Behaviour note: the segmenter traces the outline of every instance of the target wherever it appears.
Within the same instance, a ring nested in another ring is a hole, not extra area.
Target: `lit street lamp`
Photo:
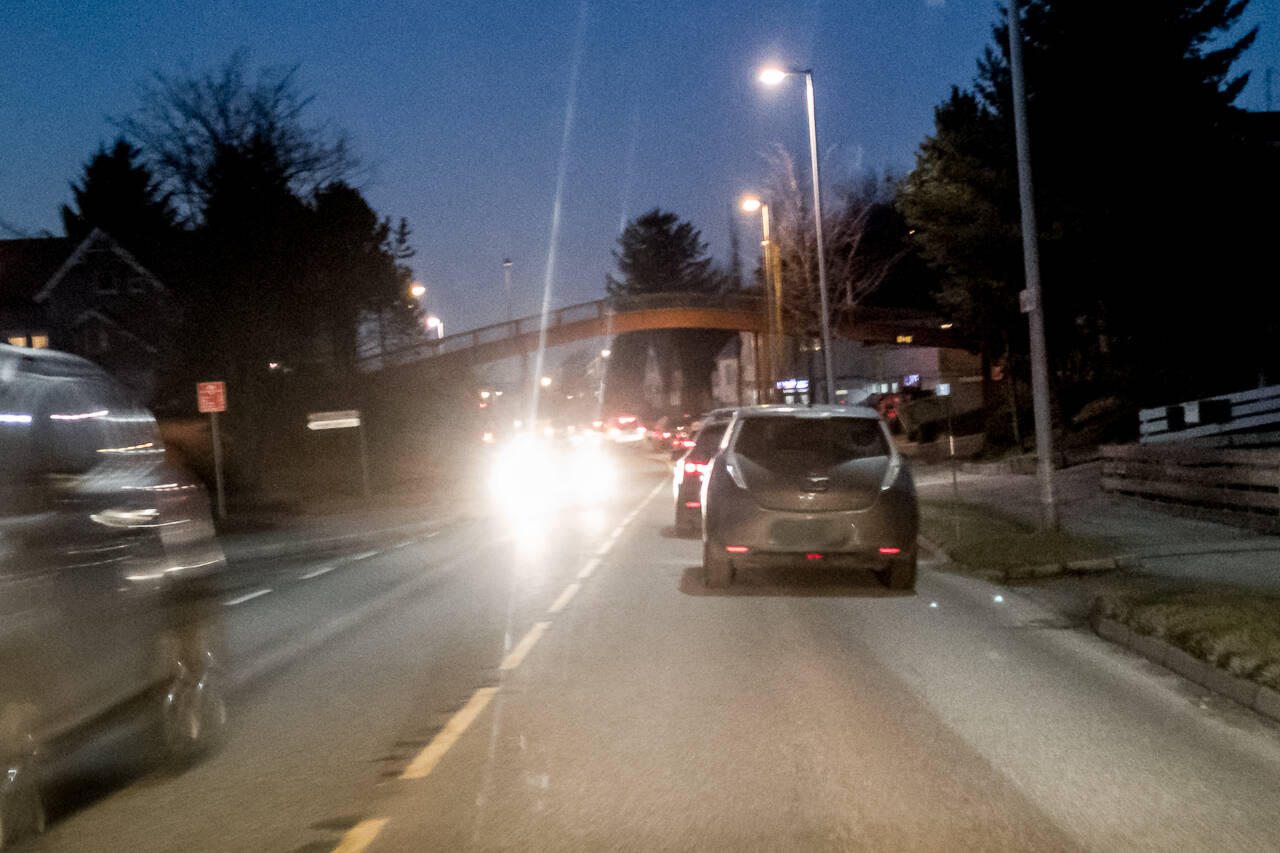
[[[436,330],[438,339],[444,337],[443,327],[443,323],[441,319],[434,315],[428,315],[425,320],[425,323],[428,329]]]
[[[411,296],[417,299],[421,299],[426,293],[426,287],[420,283],[414,283],[410,290]]]
[[[550,386],[552,382],[551,376],[541,376],[540,383],[541,387],[546,388]]]
[[[780,256],[777,248],[771,240],[769,206],[758,198],[749,195],[741,203],[742,210],[749,212],[761,211],[763,238],[762,242],[765,300],[766,325],[769,342],[766,387],[761,389],[766,395],[766,399],[771,399],[776,391],[776,381],[780,375],[782,367],[782,338]]]
[[[790,75],[803,75],[805,79],[814,203],[814,213],[818,260],[822,342],[824,356],[826,403],[834,402],[834,380],[825,261],[820,194],[820,183],[812,69],[792,69],[766,68],[759,73],[759,80],[766,85],[777,85]]]

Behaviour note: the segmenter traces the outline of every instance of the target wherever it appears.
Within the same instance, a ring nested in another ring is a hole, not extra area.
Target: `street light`
[[[508,258],[504,258],[503,263],[505,278],[505,289],[507,313],[507,322],[511,322],[513,318],[512,296],[511,289],[511,273],[512,261]]]
[[[442,319],[434,315],[428,315],[425,321],[428,329],[434,329],[437,333],[437,338],[443,338],[444,336]]]
[[[426,287],[420,283],[414,283],[410,290],[411,296],[417,299],[419,299],[425,295],[426,291]]]
[[[609,348],[605,348],[600,351],[600,356],[604,359],[608,359],[611,355],[611,351]]]
[[[545,388],[550,386],[552,382],[551,376],[541,376],[540,383],[541,387]]]
[[[834,402],[834,379],[823,236],[817,139],[812,69],[794,69],[766,68],[759,73],[759,80],[766,85],[778,85],[788,76],[803,75],[806,82],[806,94],[814,203],[814,213],[818,260],[821,319],[822,347],[824,356],[826,403]]]
[[[744,211],[751,212],[759,210],[761,214],[763,238],[762,242],[764,274],[766,325],[770,339],[768,358],[768,375],[765,393],[770,399],[776,391],[776,381],[781,373],[782,361],[782,340],[780,254],[771,239],[769,205],[757,197],[749,196],[743,199],[741,206]],[[772,287],[769,281],[772,276]]]

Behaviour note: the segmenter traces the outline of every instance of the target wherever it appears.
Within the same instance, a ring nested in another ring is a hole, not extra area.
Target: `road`
[[[224,603],[235,677],[234,726],[222,751],[180,776],[161,776],[99,757],[81,762],[54,785],[53,826],[31,849],[43,851],[179,851],[690,850],[1280,850],[1280,730],[1119,649],[1010,590],[924,568],[915,595],[889,594],[869,574],[750,573],[726,591],[706,590],[699,579],[700,543],[673,537],[664,465],[634,453],[624,460],[627,486],[616,502],[566,512],[550,524],[471,515],[407,541],[390,542],[369,553],[237,568]]]

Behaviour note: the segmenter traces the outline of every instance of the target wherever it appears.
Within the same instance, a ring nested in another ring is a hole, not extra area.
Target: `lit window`
[[[33,348],[47,348],[49,345],[49,339],[47,335],[41,334],[33,334],[30,338],[30,346]]]
[[[14,336],[12,335],[7,337],[7,342],[11,345],[19,347],[24,347],[28,344],[25,335],[20,335]]]

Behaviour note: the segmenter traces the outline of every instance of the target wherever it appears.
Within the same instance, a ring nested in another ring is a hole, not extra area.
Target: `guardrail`
[[[1157,446],[1117,445],[1102,447],[1103,467],[1101,487],[1107,493],[1159,503],[1169,508],[1230,523],[1270,530],[1280,529],[1280,449],[1226,449],[1188,445],[1162,444]]]
[[[1141,444],[1151,444],[1177,440],[1200,439],[1280,424],[1280,386],[1269,386],[1207,399],[1145,409],[1139,413]]]

